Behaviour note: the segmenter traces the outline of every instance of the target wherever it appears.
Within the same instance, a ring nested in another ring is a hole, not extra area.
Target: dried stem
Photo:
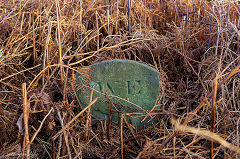
[[[30,107],[27,97],[26,83],[24,83],[22,84],[22,88],[23,104],[23,110],[24,126],[25,130],[24,141],[25,144],[22,144],[26,146],[26,158],[29,159],[30,159],[30,147],[29,132],[29,128],[28,130],[29,124],[28,126],[29,114]],[[23,159],[24,157],[25,147],[23,147]]]

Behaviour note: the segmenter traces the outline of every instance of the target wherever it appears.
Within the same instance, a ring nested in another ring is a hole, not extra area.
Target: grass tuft
[[[33,158],[175,158],[239,158],[239,129],[240,96],[239,92],[240,52],[239,41],[240,35],[239,16],[239,1],[199,0],[118,0],[112,1],[96,0],[27,0],[23,1],[9,0],[0,2],[0,149],[0,158],[20,157]],[[92,99],[87,107],[78,111],[81,104],[76,95],[75,72],[88,76],[88,71],[85,67],[97,62],[112,59],[128,59],[141,62],[155,68],[159,71],[161,93],[153,109],[157,110],[161,117],[155,125],[137,130],[127,122],[125,114],[120,114],[118,123],[111,122],[111,115],[104,120],[100,120],[96,126],[91,126],[92,118],[90,113],[91,105],[95,103],[97,99]],[[178,122],[171,123],[172,118],[177,118]]]

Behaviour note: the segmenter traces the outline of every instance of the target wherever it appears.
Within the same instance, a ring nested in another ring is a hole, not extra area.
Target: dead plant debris
[[[239,42],[240,28],[240,4],[238,0],[169,0],[118,0],[112,1],[96,0],[10,0],[6,1],[0,0],[0,7],[0,158],[125,158],[240,158],[239,150],[240,132],[240,96],[239,92],[240,82],[239,74],[240,70],[240,46]],[[154,108],[161,115],[157,124],[137,130],[123,120],[126,115],[122,114],[119,122],[108,124],[108,120],[99,120],[92,117],[88,110],[98,99],[92,99],[87,107],[83,108],[80,101],[76,98],[75,71],[87,76],[89,70],[83,67],[107,59],[129,59],[144,63],[158,69],[161,80],[161,93],[159,101]],[[172,125],[170,120],[174,118],[180,119]],[[97,124],[91,125],[92,120]]]

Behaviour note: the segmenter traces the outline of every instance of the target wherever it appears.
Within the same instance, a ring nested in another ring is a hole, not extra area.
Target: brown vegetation
[[[1,0],[0,5],[0,157],[53,158],[223,158],[240,157],[239,151],[240,115],[239,73],[240,62],[239,57],[240,53],[239,42],[240,32],[239,17],[240,5],[237,0],[226,1],[186,0],[154,0],[150,1],[144,0],[98,0],[71,0],[10,0],[6,1]],[[107,127],[107,121],[101,121],[96,125],[91,127],[89,123],[91,119],[87,110],[98,100],[93,98],[88,107],[78,110],[81,104],[76,97],[75,87],[75,71],[85,74],[88,70],[83,67],[107,59],[129,59],[143,62],[157,69],[162,80],[161,101],[154,107],[160,114],[159,122],[147,128],[135,129],[125,122],[123,113],[120,123],[112,123],[111,127]],[[179,118],[178,122],[170,122],[174,118]]]

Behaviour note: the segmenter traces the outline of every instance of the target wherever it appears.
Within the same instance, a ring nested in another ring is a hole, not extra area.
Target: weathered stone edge
[[[128,61],[128,62],[140,65],[140,64],[144,64],[146,68],[147,68],[156,72],[156,73],[160,73],[157,71],[158,70],[154,68],[149,66],[150,65],[147,65],[143,63],[137,62],[139,61],[129,60],[118,59],[115,59],[111,60],[106,60],[95,63],[88,66],[86,67],[92,67],[90,66],[98,65],[100,63],[106,63],[115,62],[113,61],[121,62]]]

